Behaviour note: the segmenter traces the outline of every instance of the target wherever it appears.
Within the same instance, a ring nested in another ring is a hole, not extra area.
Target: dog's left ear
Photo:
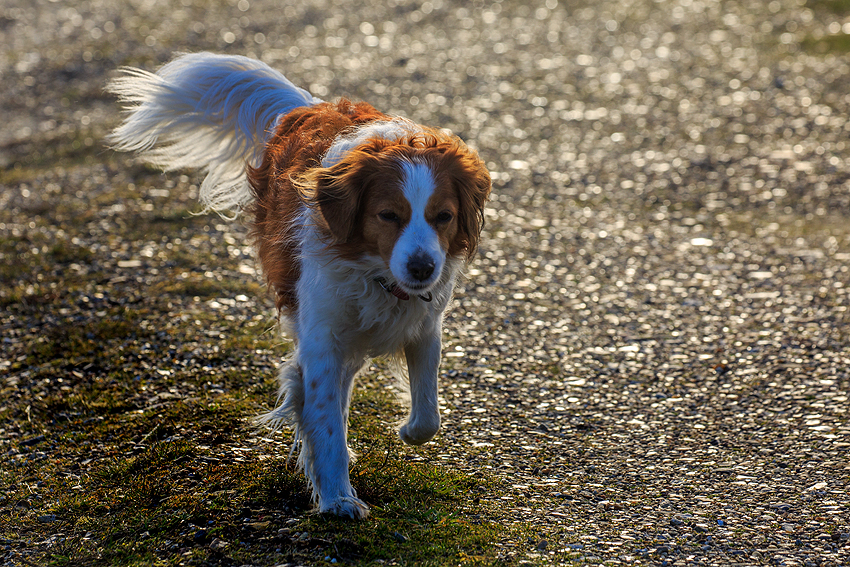
[[[474,151],[467,148],[460,148],[452,157],[455,161],[455,166],[451,170],[452,182],[455,188],[459,203],[458,222],[458,233],[450,247],[449,254],[457,256],[462,255],[466,257],[467,261],[471,260],[477,249],[480,233],[484,224],[483,211],[491,191],[491,178],[483,162]]]

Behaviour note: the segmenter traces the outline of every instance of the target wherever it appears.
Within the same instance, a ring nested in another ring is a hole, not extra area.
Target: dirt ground
[[[152,178],[132,160],[104,148],[103,136],[120,121],[120,108],[102,89],[122,64],[154,69],[177,52],[206,50],[259,57],[323,99],[345,96],[366,100],[381,110],[453,130],[478,150],[492,172],[494,186],[480,251],[459,289],[447,320],[442,388],[443,431],[425,453],[442,466],[499,480],[504,489],[478,496],[502,523],[533,526],[534,536],[510,546],[517,561],[677,565],[850,565],[850,423],[848,417],[850,382],[850,4],[841,0],[480,1],[275,1],[201,2],[4,0],[0,12],[0,231],[2,260],[0,381],[7,402],[0,401],[0,454],[20,441],[9,401],[38,391],[30,356],[42,337],[109,309],[110,302],[142,296],[168,261],[192,263],[199,279],[252,282],[222,301],[176,306],[160,322],[199,312],[255,323],[260,337],[270,316],[242,224],[207,218],[200,235],[165,221],[136,230],[134,215],[180,216],[192,209],[199,179],[188,172]],[[67,298],[61,293],[67,279],[94,287]],[[21,561],[13,542],[0,542],[9,565]],[[258,354],[270,370],[276,355]],[[217,336],[196,338],[202,350]]]

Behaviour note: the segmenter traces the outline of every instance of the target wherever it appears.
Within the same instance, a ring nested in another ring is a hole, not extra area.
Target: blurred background
[[[848,206],[846,124],[850,8],[839,0],[774,0],[770,2],[718,2],[697,0],[621,2],[542,1],[538,2],[480,1],[297,2],[252,0],[229,2],[63,2],[7,0],[2,6],[0,70],[4,87],[0,163],[5,168],[20,167],[33,143],[45,159],[69,146],[101,147],[103,134],[117,121],[116,104],[103,94],[103,84],[119,65],[156,69],[176,52],[206,50],[259,57],[320,97],[350,96],[371,101],[379,108],[450,128],[480,148],[495,173],[496,185],[518,189],[510,197],[524,204],[549,196],[585,204],[611,198],[675,207],[687,202],[710,215],[745,209],[774,214],[797,212],[819,218]]]

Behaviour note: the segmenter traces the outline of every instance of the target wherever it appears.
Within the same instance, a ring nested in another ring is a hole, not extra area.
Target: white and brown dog
[[[460,270],[475,252],[491,185],[489,174],[479,157],[456,136],[381,113],[366,103],[320,101],[260,61],[242,57],[202,53],[179,56],[154,74],[131,68],[108,86],[128,105],[129,116],[110,136],[116,149],[140,152],[144,159],[164,169],[201,168],[207,172],[199,194],[207,208],[221,213],[246,211],[253,217],[251,232],[265,276],[276,297],[277,308],[295,339],[294,355],[280,368],[280,406],[260,419],[274,427],[291,423],[301,447],[299,459],[311,486],[318,511],[364,519],[369,507],[357,497],[349,481],[348,469],[352,456],[347,444],[348,415],[354,378],[372,356],[388,355],[406,364],[410,395],[410,414],[398,433],[405,443],[416,445],[429,441],[439,430],[438,387],[442,318]]]

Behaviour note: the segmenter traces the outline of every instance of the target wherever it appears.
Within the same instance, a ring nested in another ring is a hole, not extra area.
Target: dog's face
[[[471,257],[476,248],[482,224],[482,211],[490,190],[490,177],[479,158],[456,139],[441,139],[428,135],[401,141],[373,140],[354,151],[339,163],[323,171],[316,180],[314,199],[320,210],[337,252],[346,257],[376,256],[381,258],[401,288],[407,293],[427,293],[440,278],[447,256]]]

